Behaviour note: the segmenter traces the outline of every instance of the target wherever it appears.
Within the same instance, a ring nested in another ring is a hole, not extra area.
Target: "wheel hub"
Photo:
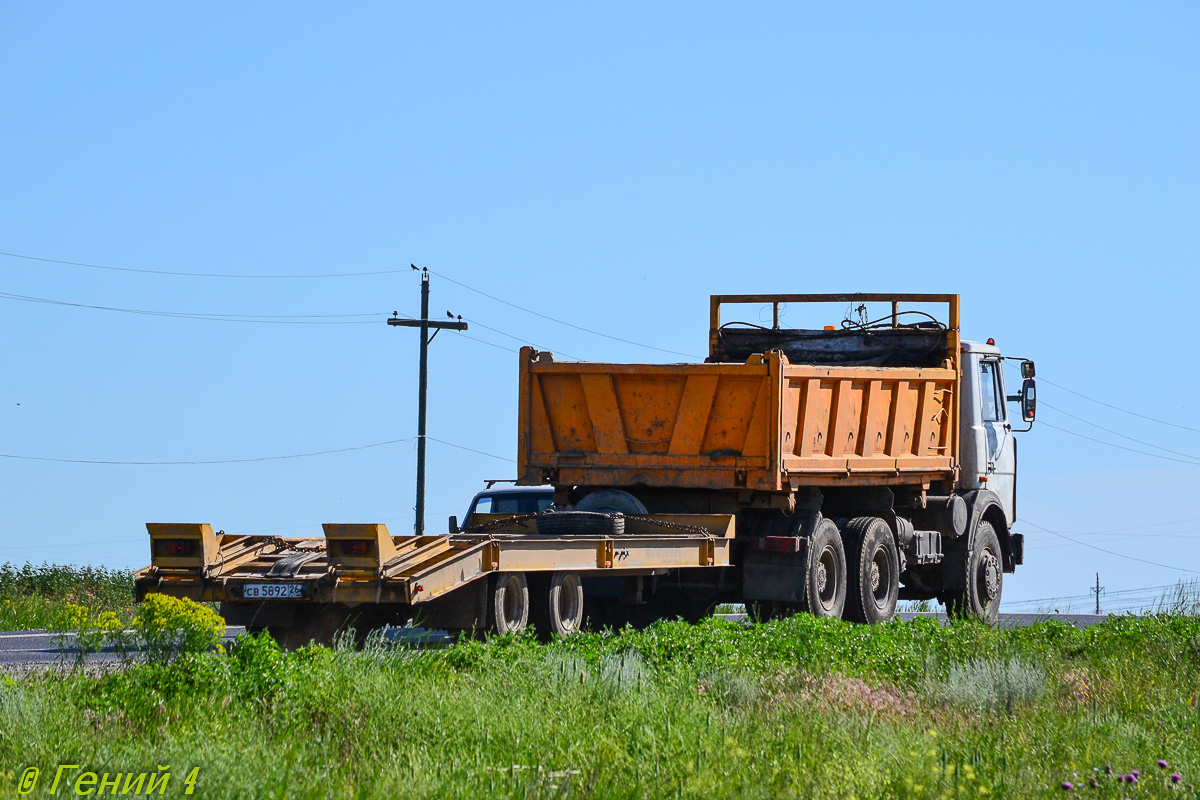
[[[881,579],[879,566],[875,563],[871,563],[869,571],[869,585],[872,592],[873,593],[877,592],[880,586]]]
[[[986,551],[980,559],[980,572],[985,596],[989,602],[997,599],[1000,593],[1001,579],[1001,566],[995,555]]]
[[[827,570],[824,563],[819,563],[817,571],[817,585],[818,593],[823,593],[827,584]]]

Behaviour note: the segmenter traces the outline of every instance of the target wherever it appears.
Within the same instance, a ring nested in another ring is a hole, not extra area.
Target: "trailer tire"
[[[541,641],[549,641],[555,636],[568,636],[580,631],[584,620],[584,597],[583,584],[577,572],[554,572],[553,574],[536,576],[530,587],[532,620]]]
[[[546,511],[538,515],[536,522],[538,533],[542,535],[560,536],[575,535],[620,535],[625,532],[624,516],[620,514],[583,511]]]
[[[859,517],[851,520],[845,528],[843,536],[848,568],[848,580],[845,618],[858,623],[876,624],[890,620],[895,612],[899,591],[899,555],[891,528],[883,519],[876,517]]]
[[[840,531],[832,520],[821,518],[808,540],[808,553],[804,567],[804,584],[800,604],[801,609],[817,617],[841,617],[846,603],[847,585],[847,573],[846,558]]]
[[[499,635],[522,632],[528,624],[530,604],[530,592],[524,573],[519,572],[497,573],[493,580],[488,599],[488,626],[492,632]]]
[[[964,545],[950,554],[950,558],[957,558],[960,564],[955,566],[964,571],[965,589],[954,591],[946,597],[947,615],[959,618],[974,617],[989,625],[995,625],[998,620],[1003,584],[1003,554],[998,537],[991,522],[981,519],[976,529],[971,550],[968,554]]]

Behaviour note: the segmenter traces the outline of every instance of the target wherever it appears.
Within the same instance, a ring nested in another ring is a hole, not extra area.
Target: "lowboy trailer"
[[[654,515],[622,519],[621,530],[598,534],[539,535],[535,519],[527,515],[475,514],[470,529],[448,535],[392,537],[384,524],[324,524],[323,537],[295,538],[223,534],[207,524],[149,523],[153,563],[135,573],[136,599],[155,592],[220,604],[227,623],[268,630],[282,643],[293,647],[311,640],[326,642],[348,622],[361,632],[413,619],[425,627],[455,631],[520,631],[532,620],[544,637],[577,631],[584,621],[584,581],[599,578],[630,584],[635,595],[643,581],[681,570],[705,570],[729,566],[735,523],[731,515]]]

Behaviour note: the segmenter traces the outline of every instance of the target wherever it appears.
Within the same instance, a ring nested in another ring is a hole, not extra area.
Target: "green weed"
[[[8,794],[27,765],[51,775],[61,762],[100,772],[138,771],[169,763],[178,774],[199,766],[196,797],[347,797],[845,798],[1060,797],[1064,780],[1082,786],[1108,764],[1125,774],[1141,770],[1141,796],[1195,796],[1200,764],[1200,666],[1192,654],[1200,625],[1194,618],[1165,616],[1115,619],[1083,631],[1053,622],[1003,632],[976,625],[941,626],[928,620],[870,627],[800,616],[746,628],[717,619],[575,636],[544,645],[529,635],[470,640],[439,650],[371,641],[364,649],[311,647],[285,653],[268,636],[242,637],[226,652],[185,653],[168,662],[135,665],[104,676],[49,673],[0,682],[0,772]],[[984,686],[957,697],[938,687]],[[1096,796],[1117,796],[1117,786],[1114,775]]]
[[[131,572],[101,568],[44,564],[37,566],[28,563],[21,566],[7,563],[0,565],[0,630],[59,629],[67,627],[63,617],[68,602],[85,607],[96,614],[107,612],[128,615],[134,609],[133,580]]]

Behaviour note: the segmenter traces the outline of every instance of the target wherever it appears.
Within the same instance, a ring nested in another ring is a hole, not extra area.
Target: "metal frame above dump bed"
[[[628,521],[625,535],[546,536],[537,534],[533,519],[482,516],[484,532],[431,536],[392,537],[383,524],[324,524],[324,537],[290,538],[225,534],[199,523],[147,523],[152,545],[152,564],[135,572],[136,600],[141,601],[149,593],[159,593],[206,602],[257,602],[276,598],[245,597],[247,584],[299,584],[300,597],[278,598],[277,602],[418,604],[433,600],[495,572],[577,572],[583,575],[652,575],[669,569],[728,567],[735,532],[733,515],[661,515]]]
[[[791,303],[835,303],[882,302],[891,303],[893,327],[898,325],[899,307],[901,303],[947,304],[947,353],[957,369],[961,344],[960,321],[960,297],[956,294],[908,294],[870,293],[865,294],[772,294],[710,295],[710,322],[709,351],[712,356],[718,349],[721,324],[721,306],[737,304],[771,304],[773,309],[773,328],[779,329],[779,306]]]

